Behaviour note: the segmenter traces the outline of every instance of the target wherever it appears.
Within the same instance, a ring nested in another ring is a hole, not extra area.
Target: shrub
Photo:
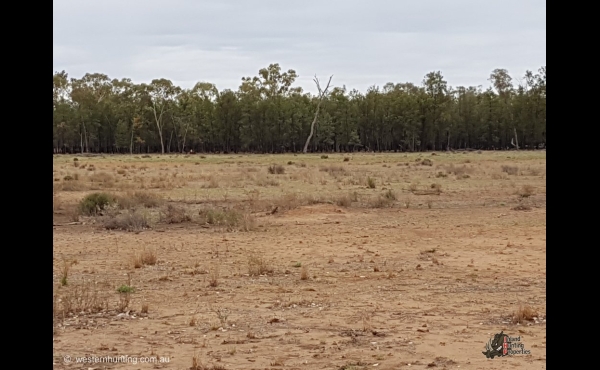
[[[164,214],[165,214],[164,221],[169,224],[182,223],[191,221],[191,218],[186,212],[183,208],[179,207],[169,204]]]
[[[93,193],[86,196],[79,204],[79,210],[81,214],[90,215],[94,215],[103,210],[109,205],[114,203],[116,201],[112,195],[105,193]]]

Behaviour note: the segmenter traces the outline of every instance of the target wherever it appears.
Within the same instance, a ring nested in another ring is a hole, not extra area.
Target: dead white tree
[[[313,80],[317,86],[318,92],[318,103],[314,118],[311,127],[310,133],[308,137],[304,146],[303,153],[307,153],[308,147],[311,139],[314,133],[314,127],[317,121],[321,103],[329,88],[333,75],[330,77],[326,87],[323,90],[321,89],[319,79],[315,76]]]
[[[511,143],[518,151],[519,149],[518,140],[516,128],[514,128],[514,142],[512,137],[511,139]]]

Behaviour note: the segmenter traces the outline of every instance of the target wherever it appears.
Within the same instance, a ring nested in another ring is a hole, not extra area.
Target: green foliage
[[[243,77],[239,89],[219,91],[212,83],[200,82],[190,89],[182,89],[166,79],[155,79],[149,84],[137,84],[128,79],[117,80],[100,73],[87,74],[80,78],[70,78],[64,70],[53,75],[53,144],[57,151],[82,152],[94,151],[131,153],[182,152],[226,152],[243,151],[264,152],[301,151],[308,136],[317,106],[317,97],[294,87],[298,75],[293,69],[283,70],[279,64],[271,64],[253,77]],[[382,87],[371,87],[365,93],[336,86],[323,99],[309,148],[311,152],[380,151],[394,150],[411,151],[475,148],[484,149],[511,149],[516,130],[519,148],[532,148],[546,143],[546,66],[535,72],[528,71],[519,79],[513,79],[505,69],[496,69],[488,76],[492,86],[485,90],[480,87],[449,86],[440,70],[427,73],[419,85],[411,83],[389,83]]]
[[[112,195],[105,193],[93,193],[88,195],[80,201],[79,206],[79,210],[81,214],[88,215],[95,215],[100,211],[105,209],[109,205],[114,203],[115,199]]]
[[[122,285],[116,290],[120,293],[131,293],[135,292],[135,288],[131,286],[125,284],[123,285]]]

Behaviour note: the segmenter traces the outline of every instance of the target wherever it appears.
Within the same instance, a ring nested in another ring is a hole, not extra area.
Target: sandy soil
[[[190,369],[194,364],[199,369],[471,369],[546,369],[546,234],[545,153],[508,153],[423,156],[434,160],[434,166],[416,166],[417,154],[355,155],[349,163],[342,163],[342,154],[326,160],[337,165],[347,165],[351,174],[335,179],[317,168],[325,161],[313,155],[305,167],[290,168],[280,184],[266,189],[243,179],[225,182],[233,168],[256,167],[262,174],[270,162],[303,161],[303,156],[242,157],[211,156],[198,166],[197,159],[180,156],[171,160],[181,166],[165,169],[183,174],[197,172],[206,177],[148,190],[161,194],[171,203],[194,207],[188,199],[207,193],[202,202],[240,203],[249,189],[262,188],[265,199],[297,190],[330,195],[355,190],[364,195],[383,193],[382,187],[395,189],[399,197],[389,207],[339,206],[334,202],[293,207],[271,214],[262,210],[253,213],[259,227],[247,232],[227,231],[192,222],[174,224],[152,223],[152,228],[137,232],[105,230],[92,216],[73,223],[67,216],[89,190],[56,192],[54,239],[54,282],[57,300],[89,282],[108,303],[106,310],[59,315],[55,310],[54,369]],[[487,359],[482,352],[493,335],[500,332],[519,338],[529,354]],[[77,356],[120,356],[169,358],[169,363],[74,363]],[[111,173],[127,163],[142,163],[145,159],[129,157],[79,158]],[[474,168],[469,178],[435,177],[442,165],[454,164]],[[55,157],[55,179],[74,171],[84,177],[93,171],[71,169],[72,157]],[[159,261],[136,269],[130,263],[132,254],[143,249],[154,251]],[[410,184],[442,183],[442,194],[422,197],[410,191]],[[374,190],[346,179],[364,171],[384,179]],[[248,275],[251,255],[259,258],[274,272],[256,276]],[[136,288],[122,313],[117,308],[124,297],[115,289],[125,283]],[[135,176],[143,177],[168,165],[169,159],[159,161],[155,157],[147,160],[149,169]],[[512,315],[525,306],[537,312],[534,319],[515,323]],[[66,287],[60,284],[63,261],[73,261]],[[533,186],[535,193],[522,200],[515,194],[524,185]],[[203,187],[211,174],[220,178],[218,189]],[[507,164],[519,166],[519,174],[508,175],[499,168]],[[293,177],[310,169],[318,179]],[[527,201],[528,210],[511,209]],[[141,313],[142,305],[147,305],[148,313]],[[130,183],[139,183],[132,174]]]

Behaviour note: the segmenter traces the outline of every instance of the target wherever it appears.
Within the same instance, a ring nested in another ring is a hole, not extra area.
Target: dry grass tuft
[[[335,201],[335,204],[342,207],[347,207],[351,206],[352,202],[352,197],[349,195],[344,195],[337,197]]]
[[[146,265],[155,265],[157,262],[157,258],[156,253],[152,250],[144,249],[143,251],[134,254],[131,258],[131,265],[135,268],[141,268]]]
[[[93,174],[89,176],[89,179],[92,184],[91,189],[97,188],[110,188],[114,187],[115,178],[112,175],[105,172],[99,172]]]
[[[272,165],[268,167],[268,173],[271,174],[284,174],[285,172],[285,167],[284,167],[281,165]]]
[[[218,264],[214,264],[210,270],[209,271],[208,277],[209,281],[209,286],[212,287],[217,287],[219,283],[220,272]]]
[[[516,166],[513,166],[503,165],[501,168],[503,172],[507,173],[509,175],[517,175],[519,170],[520,169]]]
[[[302,266],[300,277],[300,280],[308,280],[309,276],[308,271],[308,269],[305,264],[304,266]]]
[[[116,196],[116,201],[120,209],[129,209],[134,208],[138,206],[142,206],[146,208],[152,208],[160,206],[164,202],[160,196],[160,195],[144,191],[137,191],[133,192],[129,192],[122,196]]]
[[[140,231],[149,228],[149,225],[145,215],[134,211],[128,211],[128,212],[114,216],[110,216],[104,221],[103,225],[105,229],[111,230]]]
[[[332,166],[324,166],[320,168],[320,171],[325,172],[335,177],[341,176],[347,174],[347,170],[344,167],[331,165]]]
[[[71,261],[63,260],[63,264],[61,270],[61,278],[60,282],[62,286],[64,286],[68,285],[68,277],[70,270],[70,269],[74,263],[74,261]]]
[[[391,199],[381,195],[377,196],[377,197],[373,198],[369,201],[368,206],[371,208],[384,208],[391,207],[393,204],[394,200]]]
[[[453,174],[460,178],[468,178],[463,176],[474,173],[474,169],[465,165],[460,166],[456,166],[453,164],[451,164],[445,167],[447,174]]]
[[[367,180],[367,184],[368,188],[374,189],[376,187],[376,183],[374,178],[368,177]]]
[[[521,198],[527,198],[534,194],[535,190],[536,189],[532,186],[530,185],[524,185],[517,191],[517,195]]]
[[[182,223],[191,221],[191,217],[187,214],[186,210],[181,207],[176,206],[169,204],[166,209],[164,213],[164,217],[163,219],[165,223],[170,224]]]
[[[85,312],[86,313],[94,313],[106,310],[108,309],[108,292],[100,289],[105,285],[95,282],[87,281],[62,287],[54,293],[55,304],[53,308],[55,317],[61,317],[63,318],[69,314]]]
[[[256,276],[263,275],[272,274],[274,271],[273,267],[269,265],[265,258],[259,254],[252,254],[248,256],[248,274],[251,276]]]
[[[517,211],[526,211],[531,210],[531,207],[526,205],[520,204],[510,209]]]
[[[393,201],[397,200],[397,198],[396,193],[391,189],[389,189],[384,193],[383,197],[389,200]]]
[[[534,317],[538,317],[538,312],[529,306],[525,305],[526,306],[520,305],[517,309],[513,315],[512,320],[514,324],[518,323],[522,324],[526,321],[533,321]]]

